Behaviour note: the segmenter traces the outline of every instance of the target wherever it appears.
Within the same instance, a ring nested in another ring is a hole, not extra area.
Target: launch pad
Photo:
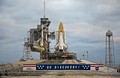
[[[52,53],[49,53],[49,59],[76,59],[76,53],[64,52],[56,52]]]
[[[56,35],[55,37],[55,31],[53,32],[49,32],[49,27],[50,23],[49,19],[44,17],[45,18],[41,18],[40,25],[37,25],[37,28],[30,29],[28,32],[28,36],[25,41],[24,44],[24,50],[22,58],[22,60],[29,60],[33,59],[31,53],[32,52],[36,52],[40,53],[40,59],[76,59],[76,53],[69,52],[67,51],[68,47],[65,42],[65,34],[64,27],[62,23],[62,21],[60,24],[57,31],[56,30]],[[50,39],[54,40],[55,38],[56,37],[56,44],[54,48],[56,50],[53,52],[50,51]]]

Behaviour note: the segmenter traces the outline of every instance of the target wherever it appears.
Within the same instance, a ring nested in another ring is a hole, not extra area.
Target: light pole
[[[84,60],[84,56],[85,56],[83,53],[83,58]]]
[[[87,61],[88,59],[88,51],[86,52],[87,54]]]

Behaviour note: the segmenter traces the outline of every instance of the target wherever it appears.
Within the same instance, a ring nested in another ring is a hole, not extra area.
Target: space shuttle
[[[68,48],[66,44],[65,43],[65,35],[64,28],[62,23],[62,21],[59,25],[57,33],[56,37],[57,36],[55,48],[56,52],[66,52]]]

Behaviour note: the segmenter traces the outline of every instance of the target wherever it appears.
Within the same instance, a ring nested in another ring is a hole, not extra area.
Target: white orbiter
[[[64,28],[62,22],[61,22],[58,28],[57,34],[57,38],[56,42],[55,49],[58,53],[58,51],[62,52],[66,52],[68,47],[67,46],[65,43],[65,35]]]

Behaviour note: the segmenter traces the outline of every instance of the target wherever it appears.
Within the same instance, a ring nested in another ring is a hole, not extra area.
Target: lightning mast
[[[45,17],[45,0],[44,1],[44,19]]]

